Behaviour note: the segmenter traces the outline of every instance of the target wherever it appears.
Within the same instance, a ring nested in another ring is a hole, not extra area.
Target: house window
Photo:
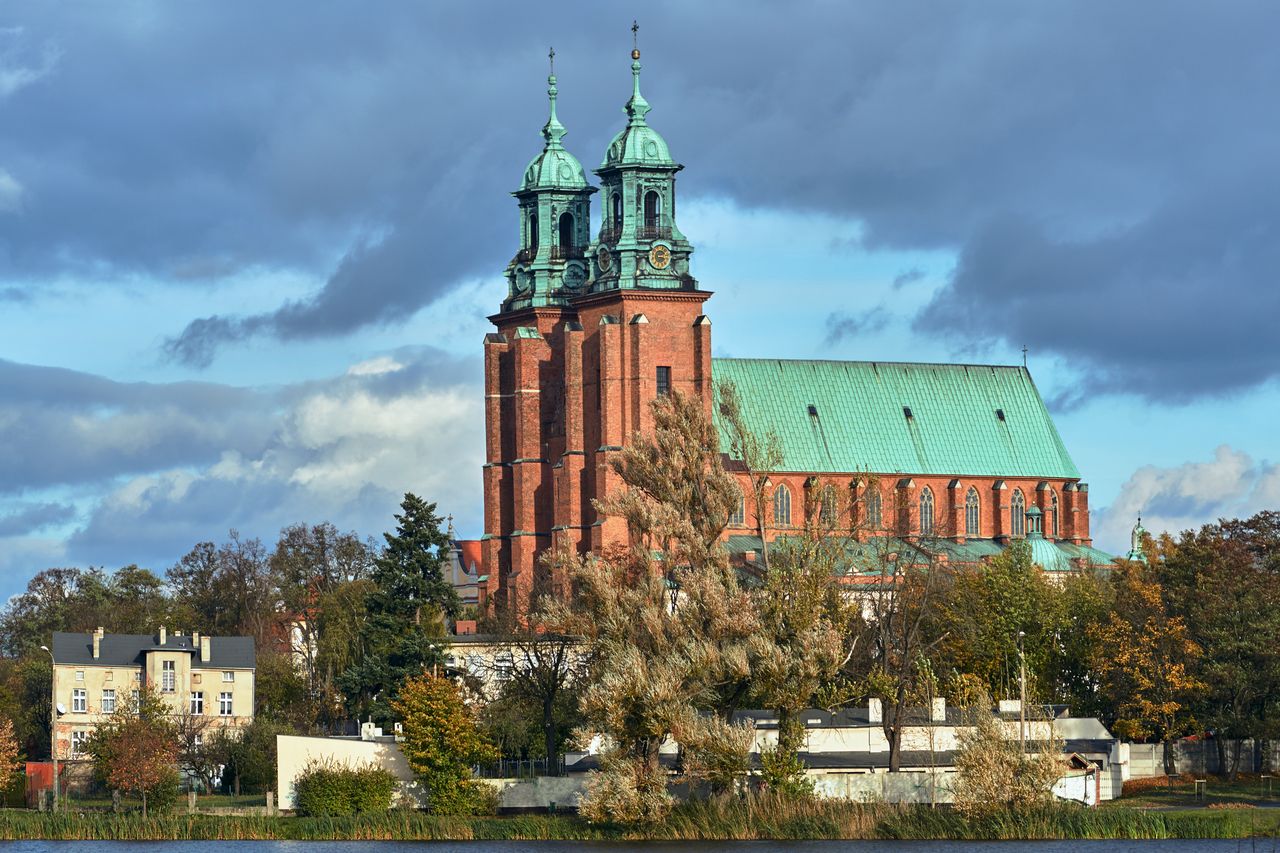
[[[131,706],[134,711],[138,710],[140,705],[140,691],[135,689],[131,691],[131,700],[132,704]]]
[[[72,694],[72,713],[87,713],[87,690],[80,688],[75,688]]]
[[[101,712],[104,714],[111,714],[115,712],[116,708],[116,693],[114,689],[104,689],[102,693],[101,704]]]
[[[836,491],[833,486],[828,485],[822,488],[820,502],[820,522],[826,528],[835,528],[838,517],[838,509]]]
[[[785,484],[781,484],[774,490],[773,509],[773,517],[774,525],[780,527],[788,527],[791,523],[791,492]]]
[[[1025,498],[1021,489],[1015,489],[1011,499],[1011,532],[1014,537],[1024,537],[1026,532],[1025,523]]]
[[[235,671],[222,671],[222,681],[229,683],[235,681]]]
[[[232,693],[228,692],[223,692],[219,694],[219,715],[223,717],[229,717],[233,715],[233,706]]]
[[[867,497],[867,504],[866,508],[868,525],[873,530],[879,530],[882,526],[882,497],[878,489],[871,490]]]
[[[740,493],[734,509],[730,513],[728,520],[729,526],[743,526],[745,523],[745,503],[744,498]]]
[[[921,534],[925,536],[929,536],[933,535],[934,529],[934,499],[932,491],[929,487],[925,487],[920,497],[919,504],[919,517]]]
[[[512,654],[504,651],[498,653],[495,657],[495,677],[497,681],[504,682],[510,680],[514,673],[514,660]]]
[[[190,695],[190,714],[193,716],[203,716],[204,712],[204,699],[203,692],[192,692]]]
[[[1060,538],[1059,525],[1059,500],[1056,491],[1051,490],[1050,507],[1049,513],[1050,517],[1050,523],[1049,528],[1051,532],[1051,536],[1056,539]]]
[[[162,692],[167,693],[173,693],[176,689],[176,663],[173,661],[162,661]]]
[[[971,486],[968,490],[965,502],[965,524],[966,536],[975,537],[980,536],[980,504],[977,490]]]
[[[82,670],[77,670],[75,673],[75,680],[78,682],[83,682],[85,679],[85,672]]]
[[[71,734],[71,755],[74,757],[80,757],[85,753],[88,741],[88,732],[84,730],[74,730]]]
[[[670,393],[671,383],[671,368],[668,366],[658,366],[656,370],[656,384],[658,396],[666,396]]]

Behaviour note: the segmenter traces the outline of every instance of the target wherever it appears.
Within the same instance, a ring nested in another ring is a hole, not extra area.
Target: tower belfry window
[[[655,229],[659,227],[661,223],[661,198],[658,192],[651,190],[644,195],[644,224],[647,229]]]
[[[539,236],[538,217],[536,213],[532,213],[529,218],[529,248],[536,251],[539,243]]]
[[[572,214],[566,211],[559,217],[558,239],[558,243],[561,250],[571,250],[574,246],[574,219]]]
[[[616,229],[620,229],[622,225],[623,212],[622,203],[622,196],[620,192],[614,192],[612,195],[612,227]]]

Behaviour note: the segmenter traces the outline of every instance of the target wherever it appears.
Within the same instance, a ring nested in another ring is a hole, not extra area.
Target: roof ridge
[[[955,362],[926,362],[890,361],[867,359],[857,359],[851,360],[814,358],[810,359],[758,357],[734,357],[716,356],[712,361],[807,363],[842,364],[918,367],[978,368],[1011,369],[1030,373],[1029,369],[1022,365],[1014,364],[998,364]]]

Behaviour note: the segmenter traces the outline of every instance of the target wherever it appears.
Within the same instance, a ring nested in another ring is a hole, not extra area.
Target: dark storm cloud
[[[76,513],[73,505],[55,502],[25,503],[0,516],[0,538],[23,535],[50,525],[63,523],[72,519]]]
[[[727,196],[744,205],[830,213],[859,220],[861,245],[960,251],[963,268],[921,320],[933,332],[1022,342],[1028,327],[1053,326],[1032,339],[1083,368],[1090,389],[1134,390],[1168,400],[1257,383],[1280,370],[1272,342],[1244,369],[1238,346],[1220,344],[1240,331],[1227,310],[1205,312],[1195,334],[1187,334],[1188,303],[1248,304],[1273,266],[1265,235],[1276,233],[1275,210],[1246,198],[1277,185],[1280,120],[1273,103],[1280,58],[1272,43],[1280,21],[1276,4],[1162,2],[757,4],[725,1],[647,5],[640,35],[651,118],[689,169],[680,176],[684,193]],[[225,342],[260,333],[293,339],[339,334],[409,315],[470,276],[495,276],[515,247],[511,190],[539,143],[544,45],[555,40],[567,144],[590,169],[621,122],[618,108],[628,93],[626,20],[620,12],[584,2],[549,18],[541,7],[504,5],[253,6],[147,4],[76,9],[32,3],[22,8],[28,67],[54,49],[57,62],[0,102],[0,165],[21,189],[21,209],[0,214],[0,258],[15,282],[35,272],[142,271],[191,285],[247,266],[301,269],[326,282],[312,296],[248,317],[222,311],[189,323],[166,346],[172,358],[206,364]],[[1183,365],[1162,369],[1165,322],[1182,331]],[[1112,306],[1141,307],[1145,321],[1116,336]],[[1157,282],[1173,249],[1184,268]],[[1200,224],[1220,239],[1182,243]],[[1061,290],[1080,296],[1064,307]]]
[[[860,334],[880,331],[886,327],[891,317],[883,308],[874,308],[860,315],[855,316],[845,312],[833,312],[827,316],[825,342],[826,346],[831,346],[843,340]]]

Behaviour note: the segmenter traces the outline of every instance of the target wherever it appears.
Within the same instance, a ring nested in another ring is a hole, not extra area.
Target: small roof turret
[[[1147,531],[1142,525],[1140,513],[1136,524],[1132,529],[1131,534],[1131,548],[1129,552],[1126,556],[1128,560],[1146,563],[1147,559],[1143,546],[1144,540],[1147,536]]]
[[[1025,513],[1027,528],[1026,542],[1030,548],[1033,562],[1037,563],[1047,572],[1060,572],[1071,571],[1072,567],[1069,557],[1053,543],[1044,538],[1042,528],[1043,514],[1039,507],[1032,505]]]
[[[548,77],[548,94],[550,105],[549,117],[541,132],[545,142],[543,151],[531,161],[524,174],[520,192],[542,189],[562,189],[573,190],[587,188],[587,182],[584,170],[580,162],[564,148],[561,141],[568,131],[557,117],[556,106],[558,92],[557,79],[554,73],[554,48],[549,53],[551,72]]]

